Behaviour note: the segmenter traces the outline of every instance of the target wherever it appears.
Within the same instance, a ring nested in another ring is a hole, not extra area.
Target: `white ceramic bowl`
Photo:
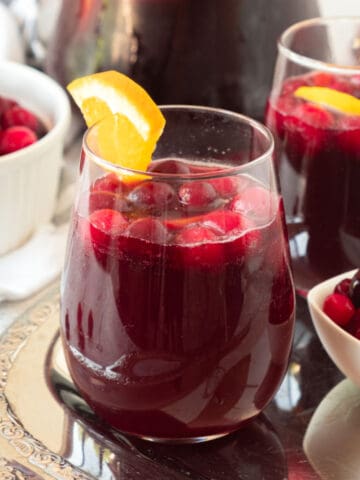
[[[360,340],[355,338],[340,327],[325,314],[322,309],[325,298],[332,293],[337,283],[346,278],[351,278],[357,270],[352,270],[325,281],[312,288],[308,294],[307,300],[315,329],[321,341],[324,348],[332,360],[344,375],[360,387]]]
[[[305,433],[303,441],[303,448],[311,464],[319,475],[318,479],[345,480],[358,480],[360,469],[360,457],[358,453],[358,447],[360,440],[360,388],[347,378],[336,385],[320,402],[312,416]]]
[[[0,256],[19,246],[29,238],[36,228],[50,220],[54,212],[58,190],[64,142],[70,120],[70,104],[66,93],[53,79],[35,69],[28,66],[3,60],[0,64],[0,95],[13,99],[32,111],[42,119],[48,130],[47,134],[35,143],[21,150],[0,157]]]

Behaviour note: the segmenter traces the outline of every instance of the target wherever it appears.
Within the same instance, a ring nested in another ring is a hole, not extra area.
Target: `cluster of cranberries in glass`
[[[347,278],[338,283],[335,287],[333,293],[327,296],[324,302],[323,309],[326,314],[338,325],[355,337],[355,338],[360,339],[360,268],[351,278]]]
[[[325,87],[349,94],[360,99],[360,75],[345,76],[332,74],[324,72],[313,72],[309,74],[290,78],[282,86],[279,97],[269,102],[267,112],[267,123],[274,131],[279,140],[283,141],[286,154],[295,169],[300,170],[305,155],[310,156],[316,155],[319,151],[327,149],[329,140],[336,143],[339,148],[350,154],[358,152],[360,148],[360,138],[359,134],[360,124],[360,116],[345,114],[318,104],[304,100],[293,93],[301,86],[308,86]]]
[[[156,249],[151,249],[151,245],[189,247],[186,262],[190,264],[215,265],[226,261],[223,243],[227,240],[232,251],[228,255],[237,254],[243,255],[256,250],[263,241],[261,227],[270,223],[276,216],[279,206],[279,198],[261,184],[247,175],[228,175],[209,178],[194,179],[193,173],[216,173],[216,168],[173,159],[152,162],[148,171],[169,174],[169,180],[152,177],[133,182],[123,181],[114,173],[109,173],[97,179],[92,185],[89,196],[89,220],[92,239],[96,246],[101,247],[119,249],[116,240],[127,238],[132,241],[127,243],[126,248],[133,248],[135,239],[144,242],[138,249],[148,250],[151,255],[159,253]],[[170,178],[173,173],[180,175],[176,180]],[[190,174],[192,178],[185,178]]]
[[[14,100],[0,96],[0,155],[3,155],[11,153],[26,147],[36,142],[39,138],[45,134],[45,129],[43,124],[39,118],[32,112],[20,105]]]

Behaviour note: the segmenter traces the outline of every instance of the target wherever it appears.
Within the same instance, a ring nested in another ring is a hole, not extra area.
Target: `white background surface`
[[[326,16],[347,15],[356,15],[360,16],[360,0],[319,0],[319,3],[322,15]]]

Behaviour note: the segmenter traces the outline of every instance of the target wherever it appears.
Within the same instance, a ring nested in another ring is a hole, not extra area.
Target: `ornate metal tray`
[[[300,478],[304,480],[359,478],[335,476],[331,460],[335,457],[333,452],[315,448],[323,430],[312,417],[319,403],[342,377],[325,354],[313,331],[304,306],[300,306],[293,353],[287,376],[274,400],[263,414],[232,435],[206,444],[177,446],[159,445],[127,437],[105,425],[98,419],[80,396],[72,383],[67,370],[58,333],[59,313],[58,285],[48,291],[0,337],[0,479],[8,480],[43,479],[166,480],[280,480]],[[360,393],[356,388],[352,393],[353,405],[346,405],[354,415],[359,411]],[[344,467],[347,472],[360,472],[348,460]],[[333,424],[327,422],[326,435],[329,439],[329,429]],[[324,424],[324,411],[319,417]],[[339,431],[339,424],[334,427]]]

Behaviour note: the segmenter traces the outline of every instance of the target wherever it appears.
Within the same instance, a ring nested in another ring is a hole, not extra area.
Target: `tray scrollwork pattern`
[[[25,473],[11,462],[0,456],[0,480],[28,480],[42,477],[31,473],[31,466],[36,467],[51,477],[61,480],[87,480],[91,478],[67,462],[61,457],[48,450],[44,445],[33,437],[25,430],[12,411],[5,392],[8,376],[17,356],[33,332],[37,329],[47,320],[58,312],[59,306],[58,293],[50,299],[40,303],[12,325],[0,338],[0,434],[15,450],[18,455],[25,459],[29,466],[29,473]]]

